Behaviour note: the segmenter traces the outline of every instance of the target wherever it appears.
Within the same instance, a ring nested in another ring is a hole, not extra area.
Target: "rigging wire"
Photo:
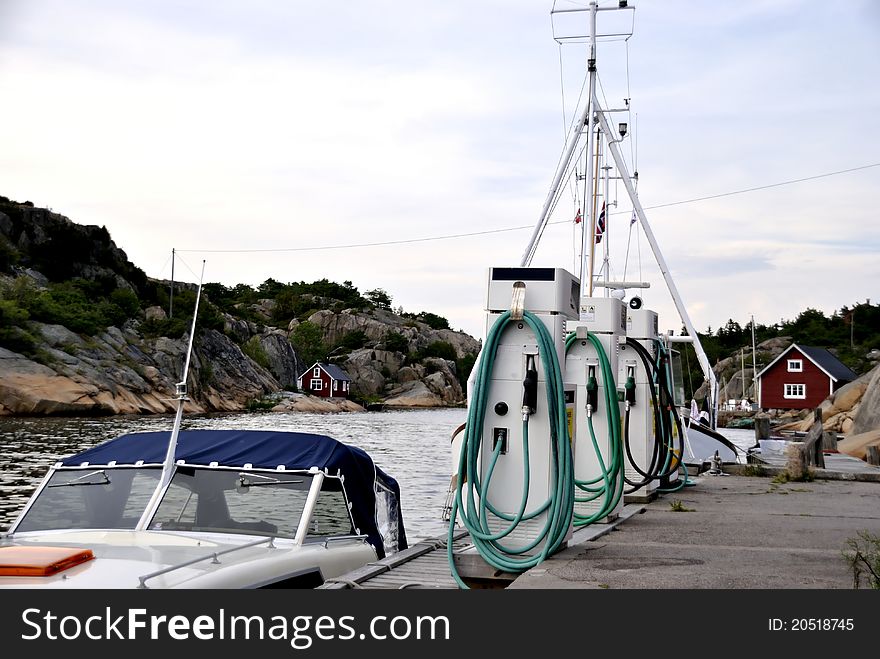
[[[166,269],[172,257],[169,255],[166,259],[166,260],[161,269],[159,272],[158,278],[162,278],[164,275]]]
[[[187,268],[194,277],[198,280],[200,279],[200,275],[197,274],[186,262],[183,258],[178,255],[181,250],[176,250],[177,254],[178,254],[177,259],[179,261]]]
[[[185,252],[194,253],[257,253],[280,252],[303,252],[399,245],[495,234],[530,229],[534,229],[533,224],[487,230],[398,240],[348,244],[290,248],[207,249],[176,249],[177,253]],[[737,195],[814,180],[879,167],[879,162],[831,172],[759,186],[706,196],[693,198],[649,206],[644,206],[645,210],[652,210]],[[548,224],[564,224],[571,220],[548,222]],[[623,214],[628,211],[616,211],[613,215]]]

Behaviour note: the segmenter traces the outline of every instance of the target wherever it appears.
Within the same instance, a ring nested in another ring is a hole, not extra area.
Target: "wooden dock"
[[[819,478],[829,478],[874,481],[880,481],[880,467],[871,465],[864,461],[849,455],[841,453],[826,453],[824,455],[825,468],[811,467]],[[752,464],[764,465],[779,470],[786,468],[787,458],[784,453],[775,453],[750,454],[749,459]],[[731,471],[727,465],[725,465],[725,471]]]
[[[340,577],[328,579],[319,589],[352,589],[356,588],[377,589],[429,588],[446,589],[457,589],[458,585],[451,576],[446,549],[447,537],[445,535],[421,541],[405,550],[366,565]],[[461,530],[454,537],[454,551],[462,551],[470,544],[468,532]]]
[[[402,589],[406,588],[437,589],[457,589],[458,585],[451,575],[447,553],[447,539],[445,535],[421,541],[403,551],[373,562],[339,577],[328,579],[319,589]],[[471,587],[494,588],[504,588],[515,580],[519,575],[498,571],[485,563],[474,546],[467,531],[462,529],[454,534],[453,553],[457,571]],[[645,512],[645,506],[637,504],[625,505],[616,518],[603,524],[594,524],[574,531],[568,547],[591,541],[604,535],[634,515]]]

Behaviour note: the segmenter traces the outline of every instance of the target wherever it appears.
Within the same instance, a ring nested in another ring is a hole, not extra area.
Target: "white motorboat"
[[[176,387],[177,410],[172,431],[125,434],[55,463],[9,530],[0,539],[0,588],[311,588],[407,546],[397,482],[377,467],[365,451],[323,435],[261,430],[180,430],[201,288],[199,284],[183,377]]]
[[[0,588],[310,588],[407,546],[396,481],[378,468],[364,451],[321,435],[287,432],[239,430],[192,430],[178,433],[174,471],[167,485],[162,485],[163,459],[169,440],[168,431],[126,434],[55,463],[0,544]]]

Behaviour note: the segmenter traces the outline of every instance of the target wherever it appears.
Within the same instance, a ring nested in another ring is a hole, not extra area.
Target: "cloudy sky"
[[[552,16],[550,0],[362,0],[340,3],[268,0],[81,0],[0,0],[0,195],[52,208],[81,224],[106,225],[115,241],[148,275],[169,278],[171,248],[179,249],[177,275],[191,281],[206,258],[206,280],[256,285],[270,277],[281,281],[350,280],[362,291],[383,287],[405,310],[437,312],[474,336],[482,333],[486,267],[517,265],[544,201],[563,144],[564,122],[574,111],[583,73],[584,45],[553,40],[579,32],[578,15]],[[600,44],[599,73],[609,106],[631,97],[630,132],[622,150],[639,172],[639,192],[657,239],[698,330],[750,317],[768,325],[811,306],[829,314],[843,305],[880,300],[880,226],[877,215],[880,153],[880,5],[873,0],[744,0],[734,3],[653,0],[636,3],[634,37]],[[612,185],[609,236],[615,278],[621,278],[628,243],[627,279],[654,279],[655,285],[643,295],[648,306],[661,310],[661,327],[679,329],[643,237],[629,231],[629,207],[621,185]],[[572,222],[579,201],[566,191],[533,263],[573,269]],[[856,168],[860,170],[761,190],[689,201]],[[587,3],[558,0],[558,8],[575,9]]]

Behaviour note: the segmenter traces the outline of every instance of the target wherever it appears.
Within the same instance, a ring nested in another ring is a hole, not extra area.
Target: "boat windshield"
[[[27,511],[15,530],[21,532],[57,529],[134,529],[137,524],[158,484],[161,473],[161,468],[90,467],[86,468],[63,468],[56,470]]]
[[[295,536],[312,482],[312,476],[306,472],[243,470],[219,468],[199,468],[179,465],[148,528],[156,530],[181,530],[289,537]],[[322,536],[345,535],[353,533],[352,524],[344,494],[338,479],[326,477],[309,524],[308,536]]]

